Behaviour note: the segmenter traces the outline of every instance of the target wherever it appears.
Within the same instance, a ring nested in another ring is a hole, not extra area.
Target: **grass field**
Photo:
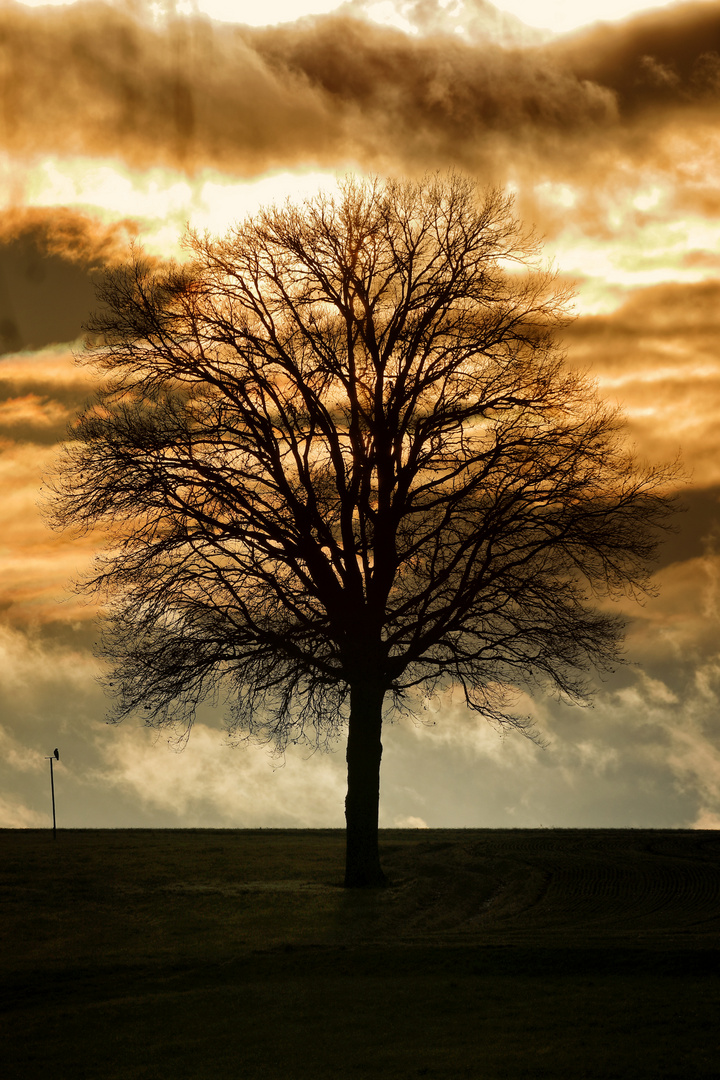
[[[339,831],[103,830],[64,831],[0,830],[0,1075],[8,1080],[148,1078],[270,1080],[369,1078],[608,1080],[616,1077],[689,1079],[720,1076],[720,832],[628,830],[446,830],[382,832],[382,852],[392,887],[365,893],[341,889],[344,837]]]

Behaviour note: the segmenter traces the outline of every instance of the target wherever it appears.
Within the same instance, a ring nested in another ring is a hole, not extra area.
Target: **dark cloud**
[[[591,83],[582,83],[538,52],[527,53],[487,43],[475,48],[456,38],[412,38],[398,31],[378,28],[350,19],[326,18],[300,24],[243,32],[246,39],[276,72],[298,74],[345,110],[349,127],[353,124],[355,110],[359,110],[355,136],[368,153],[372,130],[384,149],[404,144],[407,154],[450,154],[455,158],[482,153],[480,136],[504,133],[582,131],[607,123],[615,115],[613,99]]]
[[[0,353],[12,353],[25,349],[36,349],[52,343],[71,341],[80,336],[82,325],[94,305],[93,283],[83,269],[56,256],[44,254],[31,242],[19,240],[0,246]]]
[[[676,523],[676,530],[667,535],[660,550],[658,566],[661,569],[672,564],[704,557],[707,553],[708,547],[716,545],[720,535],[720,483],[706,488],[689,488],[681,492],[681,514]]]
[[[120,156],[135,165],[170,164],[193,169],[210,165],[250,173],[282,164],[356,159],[372,165],[387,159],[423,160],[424,167],[467,157],[484,159],[492,148],[477,136],[549,132],[558,137],[612,121],[614,100],[601,86],[581,81],[544,52],[506,49],[490,42],[473,46],[450,36],[413,37],[351,17],[331,16],[265,29],[219,26],[201,18],[174,20],[157,30],[119,10],[97,4],[77,4],[71,8],[34,10],[10,6],[0,12],[3,78],[3,143],[14,154],[48,153]]]
[[[416,3],[409,13],[425,32],[413,35],[338,13],[263,29],[215,24],[201,17],[168,19],[160,28],[126,10],[89,2],[68,8],[29,9],[9,4],[0,11],[2,130],[4,146],[14,154],[50,153],[119,156],[134,166],[170,165],[192,171],[213,166],[249,176],[277,166],[357,164],[382,169],[441,167],[453,163],[497,177],[530,161],[583,163],[589,144],[596,151],[622,143],[624,153],[657,152],[654,137],[636,122],[649,109],[698,109],[715,117],[720,103],[720,4],[687,5],[542,46],[503,45],[478,31],[466,36],[439,32],[438,4]],[[470,12],[479,26],[489,25],[488,6],[476,5]]]
[[[341,140],[342,130],[325,101],[299,74],[273,72],[258,52],[231,28],[214,26],[206,19],[175,19],[157,29],[130,11],[90,2],[66,8],[29,9],[11,4],[0,10],[1,133],[4,146],[13,154],[30,156],[37,152],[118,157],[135,166],[168,165],[192,168],[210,165],[255,171],[310,153],[317,153]]]
[[[548,47],[548,52],[582,80],[589,80],[610,90],[617,96],[620,112],[625,115],[665,106],[672,102],[682,107],[696,101],[717,106],[720,95],[720,4],[702,2],[679,4],[651,11],[619,23],[602,23]]]
[[[65,207],[17,207],[3,210],[0,214],[0,245],[18,241],[33,245],[42,256],[60,256],[66,261],[92,267],[103,265],[124,258],[129,240],[138,235],[139,227],[137,222],[127,219],[105,224],[96,218]]]
[[[84,215],[63,208],[8,211],[0,214],[0,354],[40,348],[50,344],[76,340],[96,303],[92,270],[127,255],[128,240],[137,230],[133,223],[125,221],[108,227]]]

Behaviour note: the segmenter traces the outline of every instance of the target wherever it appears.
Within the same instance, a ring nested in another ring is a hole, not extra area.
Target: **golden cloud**
[[[0,133],[9,161],[37,161],[49,155],[91,164],[98,157],[138,170],[156,167],[198,177],[211,171],[248,178],[276,169],[357,169],[412,174],[455,165],[491,183],[513,183],[518,190],[518,213],[552,239],[572,228],[603,243],[632,233],[635,239],[677,215],[719,215],[717,124],[720,117],[720,3],[678,5],[539,45],[504,36],[505,44],[483,33],[443,34],[436,9],[415,3],[410,13],[419,33],[412,35],[343,13],[262,29],[215,23],[202,17],[172,18],[157,26],[133,9],[82,2],[71,7],[34,9],[7,4],[0,11],[4,111],[0,110]],[[88,264],[115,258],[139,226],[131,221],[107,227],[67,211],[44,223],[39,209],[0,223],[0,239],[24,235],[49,253]],[[30,197],[20,173],[7,198],[20,205]],[[5,325],[5,349],[19,348],[12,317]],[[701,243],[693,265],[709,255]]]
[[[248,175],[280,165],[356,161],[362,166],[434,167],[450,162],[486,171],[511,166],[510,157],[542,154],[552,160],[579,155],[576,142],[607,135],[612,143],[629,123],[635,140],[640,130],[632,120],[644,107],[699,107],[716,115],[720,60],[711,52],[720,19],[715,3],[682,17],[657,13],[620,32],[594,30],[572,42],[538,47],[504,47],[487,39],[473,42],[442,33],[414,36],[344,15],[325,16],[266,29],[216,25],[203,18],[177,18],[156,29],[124,11],[93,3],[39,11],[11,6],[0,12],[4,46],[4,144],[11,154],[57,153],[120,156],[133,165],[231,169]]]
[[[688,284],[670,283],[633,292],[617,310],[606,315],[581,317],[566,330],[565,338],[571,363],[588,369],[598,380],[602,395],[618,401],[628,420],[628,432],[642,456],[656,462],[674,459],[679,452],[695,487],[709,487],[720,484],[720,279]]]
[[[702,276],[713,256],[713,239],[674,235],[667,222],[694,215],[720,217],[720,156],[715,135],[720,107],[712,48],[720,43],[720,3],[663,9],[616,26],[600,27],[541,46],[502,45],[481,35],[461,37],[439,32],[437,19],[416,37],[349,16],[326,16],[266,29],[216,25],[204,18],[169,19],[161,28],[125,11],[94,3],[41,11],[7,5],[0,13],[7,77],[4,143],[13,160],[77,154],[78,167],[93,154],[139,169],[160,166],[199,177],[213,169],[250,177],[278,167],[368,168],[413,174],[454,164],[492,183],[515,184],[518,213],[552,241],[576,231],[578,253],[565,269],[577,275],[587,264],[587,242],[625,244],[630,262],[613,273],[618,291],[667,277],[667,266],[682,268],[685,280]],[[68,210],[53,215],[37,209],[9,214],[0,236],[84,267],[121,256],[138,225],[128,221],[109,226]],[[0,352],[73,338],[94,303],[88,281],[72,328],[68,297],[60,304],[14,301],[9,312],[0,311]],[[412,10],[419,27],[425,10]],[[64,293],[55,279],[53,296]]]
[[[50,438],[45,446],[29,441],[15,441],[7,436],[0,438],[0,532],[3,540],[0,555],[0,605],[4,622],[15,624],[67,622],[94,618],[97,610],[83,598],[71,596],[68,586],[91,566],[97,541],[87,537],[58,537],[45,525],[38,508],[38,494],[43,474],[51,470],[57,454],[56,438]],[[37,430],[38,415],[19,420],[19,426]],[[17,432],[13,425],[7,433]]]
[[[300,74],[273,72],[261,56],[234,29],[214,27],[207,19],[177,19],[157,30],[125,11],[91,2],[60,9],[35,10],[7,5],[0,13],[3,86],[2,143],[14,155],[49,153],[120,157],[134,165],[170,164],[188,167],[243,165],[251,171],[304,155],[304,146],[321,148],[336,143],[342,132],[327,103]]]
[[[67,261],[90,267],[106,265],[126,258],[129,242],[139,234],[138,222],[127,219],[106,223],[93,216],[65,207],[45,207],[9,206],[0,215],[0,244],[7,245],[19,241],[32,246],[44,256],[57,256]]]

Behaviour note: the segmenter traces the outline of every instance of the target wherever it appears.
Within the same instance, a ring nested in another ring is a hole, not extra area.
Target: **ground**
[[[392,884],[387,890],[348,891],[341,888],[344,838],[340,831],[92,830],[64,831],[0,830],[0,1060],[5,1080],[122,1078],[284,1080],[443,1078],[593,1080],[717,1077],[720,1050],[720,832],[623,830],[387,830],[381,835],[382,858]]]

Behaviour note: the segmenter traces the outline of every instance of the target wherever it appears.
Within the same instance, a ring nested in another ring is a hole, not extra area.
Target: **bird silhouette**
[[[56,748],[55,748],[53,753],[56,760],[59,760],[59,750]]]

